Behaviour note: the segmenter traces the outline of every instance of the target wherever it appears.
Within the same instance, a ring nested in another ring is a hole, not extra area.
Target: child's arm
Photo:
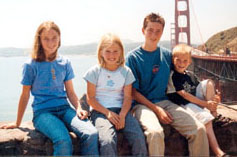
[[[22,91],[19,102],[18,107],[17,119],[15,123],[11,123],[5,124],[1,126],[0,127],[0,128],[7,129],[11,129],[19,127],[21,123],[25,110],[29,100],[30,94],[31,86],[29,86],[23,85],[22,90]]]
[[[74,106],[78,116],[79,116],[79,118],[83,119],[87,118],[88,114],[88,112],[82,109],[77,96],[75,93],[73,86],[73,84],[72,80],[69,80],[65,82],[65,86],[68,98],[72,105]]]
[[[192,103],[199,105],[201,107],[205,107],[209,109],[211,111],[216,111],[216,109],[217,103],[214,101],[205,101],[198,98],[187,92],[184,91],[186,90],[181,90],[176,92],[178,93],[178,94],[185,99]]]
[[[124,92],[124,97],[122,107],[120,113],[119,112],[120,122],[119,129],[121,129],[125,127],[125,119],[127,114],[131,107],[132,99],[132,85],[130,84],[128,85],[126,85],[123,90]]]
[[[110,122],[115,125],[116,129],[118,128],[119,124],[119,116],[115,113],[102,106],[96,99],[96,86],[88,81],[87,82],[87,100],[89,105],[95,110],[105,115]]]

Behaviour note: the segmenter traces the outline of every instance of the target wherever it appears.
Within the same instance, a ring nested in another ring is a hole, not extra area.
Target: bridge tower
[[[191,45],[190,38],[190,22],[189,5],[189,0],[175,0],[175,21],[174,25],[172,22],[171,27],[171,45],[172,49],[176,44],[182,43],[185,43],[189,45]],[[174,34],[176,35],[173,35]]]

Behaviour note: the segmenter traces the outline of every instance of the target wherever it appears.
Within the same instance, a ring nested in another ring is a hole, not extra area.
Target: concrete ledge
[[[46,137],[34,129],[32,122],[23,122],[20,128],[14,129],[0,129],[0,155],[9,155],[13,156],[20,155],[52,155],[53,150],[51,141]],[[236,109],[231,108],[223,106],[219,106],[218,109],[219,116],[214,120],[213,124],[216,136],[218,140],[220,146],[223,150],[229,154],[233,155],[237,155],[237,113]],[[176,130],[172,128],[168,125],[164,125],[165,135],[165,142],[166,146],[165,155],[172,156],[184,156],[188,155],[188,144],[186,139],[179,134]],[[129,147],[127,141],[123,138],[122,134],[118,134],[118,149],[119,155],[131,155]],[[74,133],[70,133],[73,142],[74,148],[73,155],[79,155],[79,141]],[[0,122],[0,126],[1,124],[4,122]]]

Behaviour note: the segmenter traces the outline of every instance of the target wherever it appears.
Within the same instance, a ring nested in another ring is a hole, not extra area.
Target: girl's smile
[[[41,39],[40,37],[42,45],[42,46],[44,50],[44,52],[46,56],[46,58],[48,58],[57,51],[57,50],[59,46],[60,37],[58,33],[54,30],[52,29],[46,30],[45,28],[41,34]]]
[[[105,67],[109,70],[115,70],[117,69],[119,65],[118,65],[121,53],[122,53],[122,51],[119,45],[115,43],[112,44],[108,47],[103,49],[101,54],[105,62]]]

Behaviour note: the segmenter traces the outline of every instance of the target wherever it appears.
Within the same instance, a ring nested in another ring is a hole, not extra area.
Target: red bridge
[[[192,63],[191,70],[202,79],[206,79],[209,78],[215,81],[217,88],[221,93],[222,102],[231,104],[236,103],[237,105],[237,56],[231,56],[222,55],[224,56],[216,55],[212,55],[202,51],[194,49],[192,53],[193,65]],[[171,23],[171,45],[172,49],[176,44],[182,43],[186,43],[191,46],[190,33],[190,25],[189,4],[189,0],[175,0],[175,23]]]
[[[203,55],[203,51],[202,54],[196,52],[200,52],[198,50],[194,50],[192,55],[193,63],[193,69],[194,73],[198,75],[199,77],[204,79],[207,78],[214,80],[218,89],[221,93],[222,102],[228,103],[232,103],[237,102],[237,96],[236,98],[237,92],[237,56],[226,56],[208,55],[210,54]]]

